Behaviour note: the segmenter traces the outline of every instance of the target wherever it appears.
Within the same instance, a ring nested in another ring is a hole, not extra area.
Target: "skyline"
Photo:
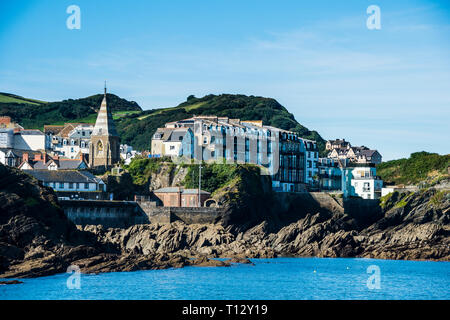
[[[341,4],[323,0],[316,4],[300,4],[295,1],[285,1],[282,6],[274,1],[218,2],[193,1],[151,2],[135,1],[132,8],[120,3],[110,4],[106,1],[62,1],[57,4],[51,1],[16,1],[0,3],[0,41],[7,50],[0,51],[0,91],[47,101],[86,97],[103,91],[103,82],[107,79],[108,91],[126,99],[136,101],[144,110],[176,106],[192,94],[199,97],[209,94],[234,93],[274,98],[291,112],[299,123],[320,133],[324,139],[344,138],[354,145],[365,145],[379,150],[385,160],[408,157],[410,153],[424,150],[444,154],[450,153],[448,120],[450,116],[450,5],[443,1],[349,1]],[[81,30],[69,30],[66,26],[66,8],[74,3],[81,8]],[[381,30],[367,30],[367,7],[374,4],[381,8]]]

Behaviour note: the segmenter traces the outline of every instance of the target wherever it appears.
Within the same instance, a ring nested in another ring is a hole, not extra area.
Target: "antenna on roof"
[[[106,86],[106,81],[105,79],[104,86],[104,95],[106,96],[107,89]]]

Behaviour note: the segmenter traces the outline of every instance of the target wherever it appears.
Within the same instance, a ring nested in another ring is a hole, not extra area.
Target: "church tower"
[[[101,105],[91,137],[91,143],[89,151],[89,166],[92,168],[102,168],[108,169],[120,161],[120,151],[119,138],[114,124],[112,115],[107,105],[106,84],[105,82],[104,96]]]

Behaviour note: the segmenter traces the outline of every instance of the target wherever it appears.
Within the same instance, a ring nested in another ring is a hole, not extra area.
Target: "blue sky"
[[[300,123],[319,132],[325,139],[346,138],[356,145],[363,144],[379,150],[386,160],[408,156],[412,152],[423,150],[445,154],[450,152],[450,1],[401,0],[315,1],[214,0],[204,1],[108,1],[98,0],[44,1],[0,0],[0,91],[50,101],[83,97],[102,92],[105,78],[111,92],[127,99],[136,101],[145,109],[175,106],[192,93],[198,97],[208,94],[233,93],[273,97],[293,113]],[[81,30],[69,30],[66,26],[66,8],[73,3],[81,8]],[[374,4],[381,8],[381,30],[367,30],[367,7]]]

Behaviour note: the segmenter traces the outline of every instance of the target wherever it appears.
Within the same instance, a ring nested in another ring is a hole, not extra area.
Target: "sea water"
[[[268,299],[272,300],[283,299],[450,299],[450,262],[375,260],[377,259],[343,258],[278,258],[274,259],[252,259],[253,265],[236,264],[231,267],[188,267],[177,269],[106,273],[94,275],[80,275],[79,283],[72,281],[75,274],[64,273],[52,276],[30,279],[20,279],[24,284],[0,285],[0,299],[180,299]]]

